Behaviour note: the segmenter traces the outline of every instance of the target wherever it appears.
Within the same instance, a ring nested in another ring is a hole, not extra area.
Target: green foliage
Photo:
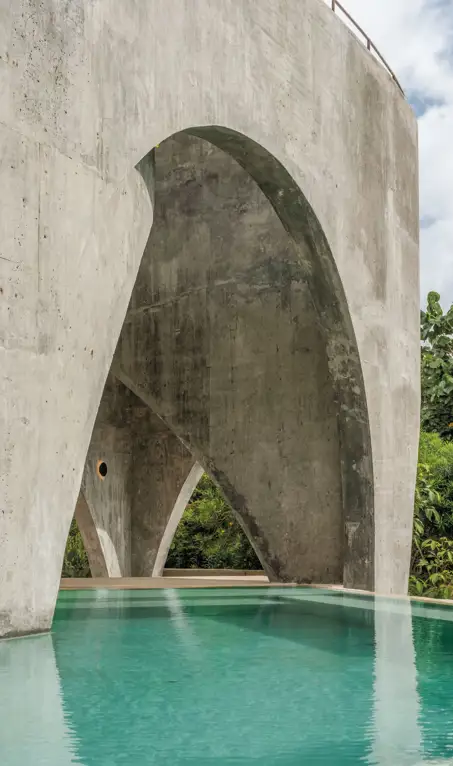
[[[425,431],[437,432],[446,439],[453,439],[453,305],[445,315],[440,305],[440,295],[435,292],[429,292],[427,300],[427,307],[425,312],[421,311],[421,338],[422,344],[421,353],[422,407],[421,413],[422,427]]]
[[[438,434],[422,432],[420,440],[419,459],[415,497],[414,525],[409,592],[414,595],[425,595],[438,598],[450,598],[453,591],[453,442],[442,440]]]
[[[219,568],[242,569],[261,569],[261,565],[245,534],[215,484],[204,474],[192,496],[175,534],[169,553],[166,566],[170,568]],[[74,519],[71,525],[66,547],[62,572],[62,577],[91,577],[88,560],[77,524]]]
[[[453,465],[453,443],[441,438],[437,433],[427,433],[422,431],[420,436],[419,451],[419,463],[425,464],[429,464],[435,472],[436,476],[440,478],[448,475]]]
[[[191,498],[178,527],[170,549],[166,564],[167,568],[220,568],[243,569],[261,569],[261,565],[247,538],[231,510],[224,500],[219,490],[209,477],[204,474]]]
[[[451,599],[453,595],[453,540],[442,537],[438,539],[426,539],[421,542],[417,563],[413,573],[410,577],[409,584],[409,592],[413,595],[422,595],[435,598],[446,598]]]
[[[415,515],[416,519],[420,509],[424,513],[425,536],[436,535],[444,535],[453,537],[453,442],[444,440],[436,433],[422,433],[420,438],[418,470],[415,503]]]
[[[64,557],[62,572],[62,577],[91,577],[91,574],[88,559],[83,543],[80,532],[75,519],[73,519],[70,529],[67,541]]]
[[[419,459],[419,482],[425,465],[429,470],[432,488],[437,494],[435,505],[440,517],[435,530],[427,529],[427,533],[440,534],[453,538],[453,442],[441,438],[438,434],[432,433],[427,434],[422,433],[420,438]]]
[[[440,305],[439,293],[429,292],[426,311],[421,313],[421,370],[422,400],[421,415],[422,431],[420,441],[415,503],[413,539],[409,588],[411,594],[443,598],[452,597],[453,591],[453,305],[445,315]]]

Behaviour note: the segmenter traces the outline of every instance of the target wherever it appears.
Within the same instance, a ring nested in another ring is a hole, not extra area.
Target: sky
[[[442,306],[447,309],[453,302],[453,0],[341,0],[342,4],[367,33],[395,72],[418,118],[419,131],[421,255],[421,301],[424,306],[427,294],[431,289],[440,293]]]

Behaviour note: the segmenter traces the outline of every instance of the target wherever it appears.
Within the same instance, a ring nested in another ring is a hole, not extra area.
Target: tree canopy
[[[421,311],[421,369],[422,399],[421,418],[422,430],[429,432],[437,432],[442,438],[453,439],[453,306],[444,314],[441,307],[439,294],[431,291],[428,295],[426,311]]]
[[[414,594],[445,598],[453,597],[453,305],[445,314],[442,309],[438,292],[429,292],[426,310],[421,312],[421,386],[422,390],[420,446],[415,497],[414,526],[409,591]]]
[[[238,569],[261,569],[261,565],[251,545],[229,506],[212,480],[204,473],[196,489],[176,531],[169,553],[166,566],[170,568],[215,568]]]

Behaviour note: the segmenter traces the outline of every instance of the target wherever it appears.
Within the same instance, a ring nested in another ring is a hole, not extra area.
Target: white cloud
[[[453,303],[453,3],[449,0],[342,0],[342,4],[363,28],[393,69],[419,116],[421,233],[421,295],[424,303],[428,290],[435,289],[440,293],[444,308]]]

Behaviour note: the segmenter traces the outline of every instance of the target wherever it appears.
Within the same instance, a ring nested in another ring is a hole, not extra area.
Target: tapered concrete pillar
[[[203,472],[202,468],[181,442],[165,424],[145,407],[136,411],[134,442],[132,487],[133,497],[131,524],[131,572],[133,576],[162,576],[169,548],[180,519]]]
[[[0,165],[1,248],[0,253],[0,476],[0,637],[40,632],[50,629],[60,578],[66,541],[78,496],[88,445],[106,378],[152,219],[149,192],[136,169],[115,186],[104,180],[84,163],[72,160],[46,145],[40,145],[2,126],[0,136],[4,161]]]
[[[101,541],[99,531],[96,527],[92,513],[88,505],[83,492],[81,491],[78,497],[74,514],[75,519],[80,532],[88,560],[92,578],[102,578],[114,576],[112,569],[109,569],[109,560],[106,556]]]
[[[75,513],[86,548],[93,576],[119,577],[160,575],[177,525],[203,470],[182,443],[162,421],[128,389],[113,377],[108,377],[92,436]]]
[[[131,576],[131,552],[130,537],[132,508],[133,432],[135,396],[109,375],[105,386],[87,455],[78,503],[75,512],[85,544],[90,564],[94,561],[93,576],[101,576],[122,577]],[[98,566],[104,560],[104,566]]]

